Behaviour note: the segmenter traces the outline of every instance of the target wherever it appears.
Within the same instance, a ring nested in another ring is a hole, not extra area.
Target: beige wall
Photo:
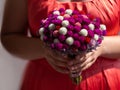
[[[22,75],[26,65],[26,62],[23,60],[22,60],[10,55],[9,53],[4,50],[0,42],[0,90],[19,90],[19,85],[20,87]],[[1,23],[2,19],[3,11],[4,0],[0,0],[0,26],[1,28]]]

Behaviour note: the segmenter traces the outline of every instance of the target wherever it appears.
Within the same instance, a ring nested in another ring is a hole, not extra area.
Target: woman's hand
[[[74,59],[76,60],[70,60],[72,61],[68,63],[69,67],[69,68],[71,72],[71,75],[73,77],[75,77],[81,74],[82,71],[87,69],[93,65],[96,60],[102,53],[102,46],[98,47],[97,48],[97,49],[92,51],[92,52],[85,53],[81,55],[79,55]],[[76,73],[74,74],[72,74],[72,73]]]
[[[45,46],[44,52],[45,50],[45,55],[44,53],[46,60],[47,58],[48,63],[57,71],[61,73],[68,74],[69,72],[68,67],[67,69],[68,64],[68,60],[67,57],[64,56],[56,52],[55,52],[49,48],[46,48]]]

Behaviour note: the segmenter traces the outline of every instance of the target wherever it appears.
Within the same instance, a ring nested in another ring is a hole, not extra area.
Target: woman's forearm
[[[24,59],[29,59],[42,58],[44,53],[43,46],[43,45],[40,39],[36,38],[30,38],[23,35],[17,34],[9,34],[11,35],[7,34],[9,35],[2,35],[1,40],[3,44],[3,45],[6,49],[7,50],[11,53],[15,55]]]
[[[120,58],[120,36],[119,35],[117,36],[108,36],[104,37],[104,38],[102,45],[102,49],[103,47],[102,52],[102,56],[105,57],[114,59],[115,58]]]

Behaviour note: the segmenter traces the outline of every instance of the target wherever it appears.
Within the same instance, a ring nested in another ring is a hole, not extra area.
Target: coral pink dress
[[[29,62],[25,75],[22,86],[21,90],[120,90],[120,60],[115,59],[111,59],[99,57],[95,63],[88,69],[82,72],[83,79],[82,82],[78,85],[74,85],[68,75],[64,74],[62,74],[56,71],[47,63],[46,59],[43,58],[35,60]],[[93,0],[85,2],[59,2],[55,0],[28,0],[28,14],[30,31],[33,37],[37,37],[36,33],[40,26],[40,20],[47,17],[48,13],[54,9],[64,8],[67,9],[69,8],[73,10],[76,9],[85,13],[89,13],[95,17],[100,17],[103,23],[107,25],[107,35],[111,36],[112,35],[117,35],[119,31],[120,27],[120,0]]]

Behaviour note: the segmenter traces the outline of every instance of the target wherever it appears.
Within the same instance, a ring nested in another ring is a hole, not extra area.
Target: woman
[[[120,90],[120,59],[119,61],[120,55],[120,37],[118,33],[120,29],[120,0],[79,0],[75,1],[65,0],[27,0],[7,0],[5,10],[2,28],[2,35],[1,40],[4,46],[10,53],[15,55],[21,58],[29,60],[30,62],[28,66],[22,86],[21,90]],[[46,18],[49,12],[55,9],[59,9],[60,8],[68,9],[83,11],[81,12],[89,13],[95,17],[99,17],[102,21],[107,27],[107,36],[105,36],[103,41],[101,45],[97,49],[92,52],[87,53],[81,56],[76,56],[75,60],[69,61],[69,58],[56,54],[50,50],[46,49],[43,45],[39,38],[37,38],[36,32],[39,28],[39,23],[41,19]],[[78,75],[82,70],[82,75],[83,79],[79,85],[74,85],[70,79],[68,74],[73,71],[76,71]],[[29,28],[32,36],[31,38],[27,36],[26,31],[27,33],[27,28]]]

